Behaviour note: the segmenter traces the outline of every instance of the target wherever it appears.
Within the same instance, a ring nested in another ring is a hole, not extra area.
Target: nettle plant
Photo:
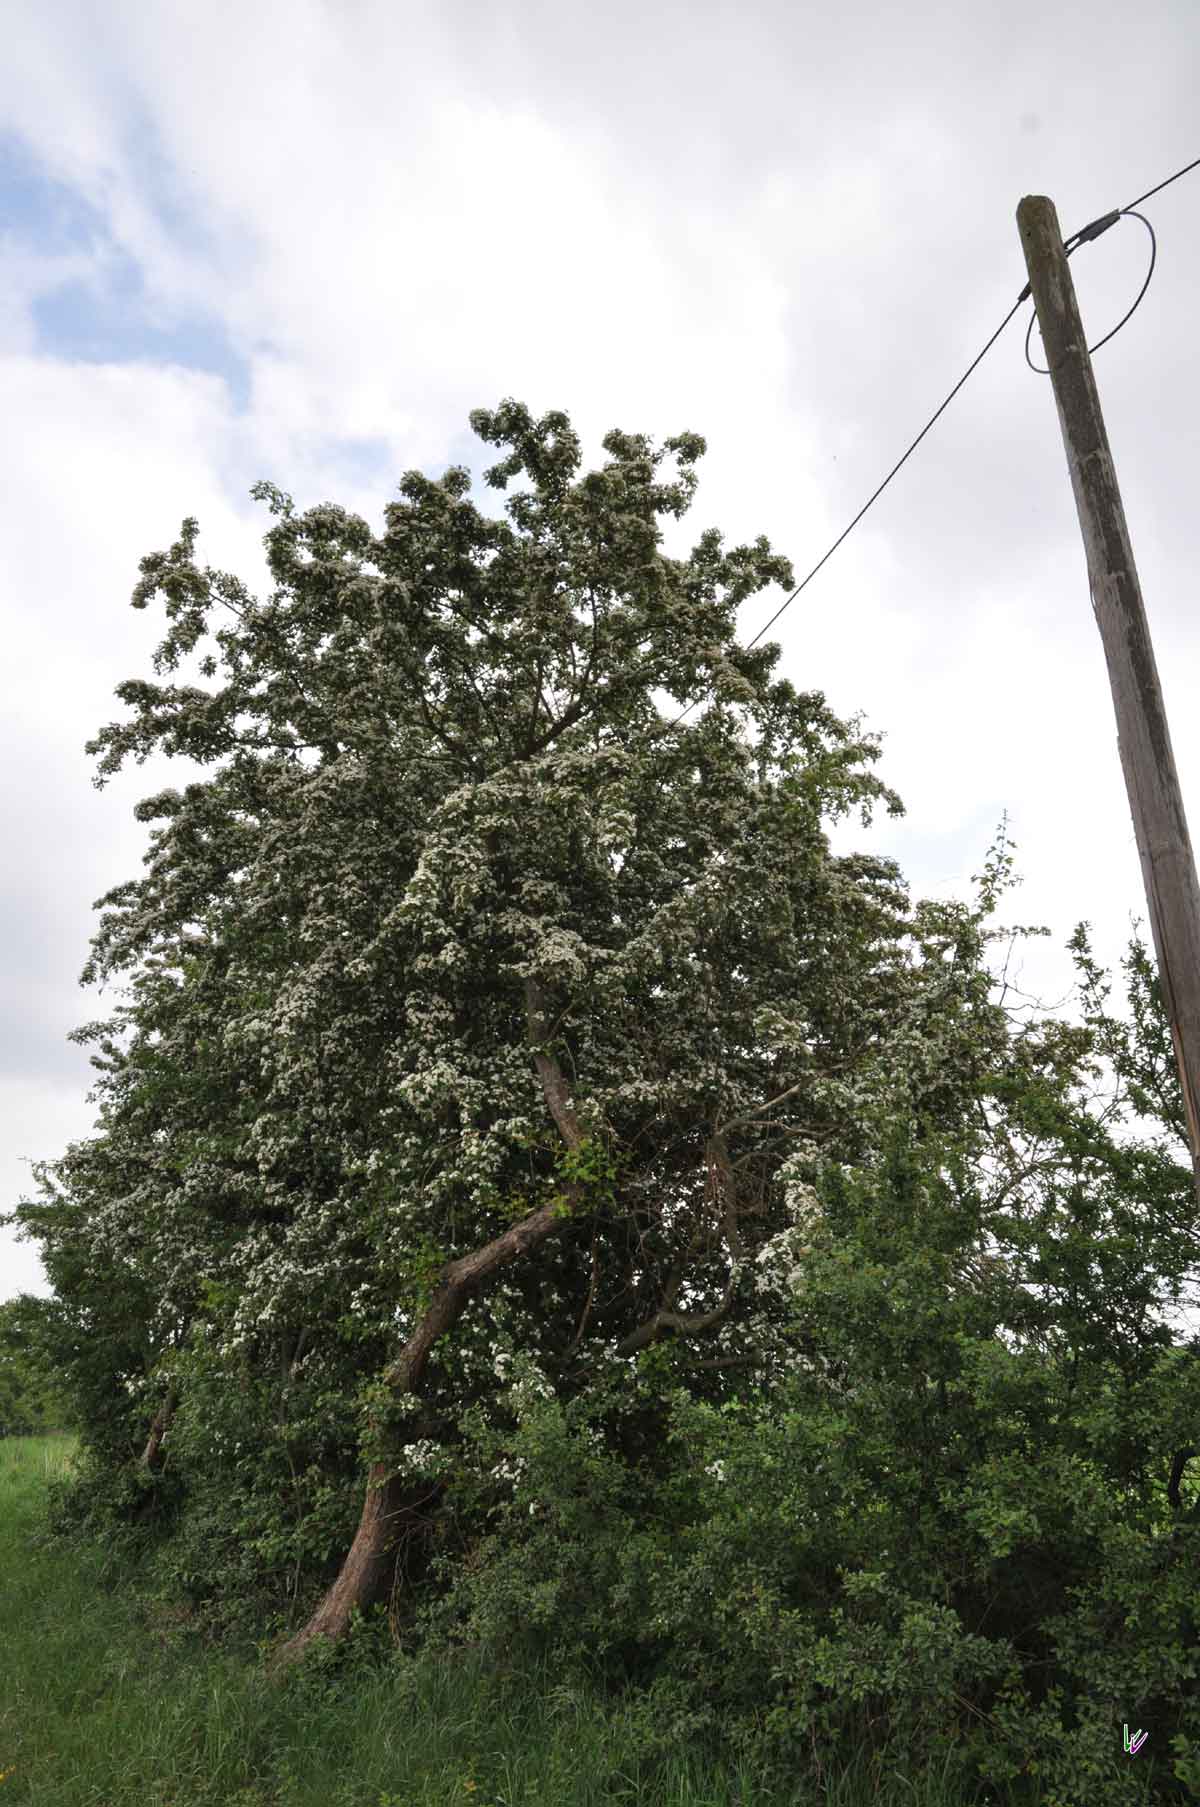
[[[505,1360],[530,1362],[558,1402],[593,1406],[606,1450],[665,1483],[671,1388],[715,1408],[779,1377],[797,1358],[791,1296],[823,1221],[822,1174],[874,1169],[900,1123],[916,1139],[984,1133],[979,1098],[1010,1060],[1010,1020],[991,994],[988,923],[1011,862],[1002,838],[972,905],[912,903],[893,861],[829,852],[828,825],[900,801],[870,770],[879,746],[812,693],[771,678],[779,648],[737,643],[741,603],[793,573],[764,539],[728,550],[710,529],[685,560],[663,555],[658,518],[689,508],[704,440],[608,434],[604,466],[583,476],[570,421],[509,402],[470,417],[480,439],[508,449],[487,482],[531,481],[495,520],[473,506],[467,470],[405,476],[381,533],[331,504],[300,514],[274,485],[255,486],[276,519],[265,540],[276,591],[258,603],[235,576],[195,566],[195,519],[169,552],[144,558],[134,606],[163,597],[169,628],[153,662],[159,679],[196,653],[203,683],[125,682],[117,690],[134,715],[97,735],[98,783],[157,749],[213,767],[210,778],[146,798],[136,813],[153,825],[145,875],[108,894],[84,981],[125,978],[132,1001],[78,1036],[103,1043],[101,1133],[60,1164],[58,1198],[23,1211],[82,1314],[114,1275],[145,1307],[148,1330],[121,1358],[119,1426],[145,1487],[174,1462],[173,1525],[253,1460],[246,1433],[205,1436],[219,1377],[257,1400],[260,1443],[320,1424],[315,1466],[294,1448],[291,1520],[281,1522],[273,1461],[239,1509],[264,1514],[272,1575],[299,1561],[322,1592],[278,1657],[286,1663],[394,1589],[400,1552],[474,1500],[475,1525],[514,1488],[503,1458],[482,1470],[463,1422],[515,1430]],[[360,1450],[361,1517],[349,1549],[319,1555],[304,1528],[306,1491],[341,1481],[350,1442]],[[694,721],[666,722],[656,699],[709,699]],[[113,1465],[121,1438],[111,1434],[96,1460]]]

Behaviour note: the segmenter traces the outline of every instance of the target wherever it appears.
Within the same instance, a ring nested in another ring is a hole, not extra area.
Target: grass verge
[[[266,1684],[257,1652],[214,1648],[165,1627],[125,1586],[107,1580],[97,1558],[50,1543],[44,1533],[46,1484],[69,1465],[75,1445],[68,1437],[0,1439],[0,1807],[21,1802],[43,1807],[321,1807],[641,1807],[940,1807],[965,1807],[936,1779],[867,1778],[851,1766],[817,1791],[714,1767],[684,1747],[648,1775],[626,1760],[630,1744],[623,1711],[543,1673],[522,1679],[489,1675],[469,1656],[454,1665],[406,1658],[351,1674],[304,1672],[280,1689]]]

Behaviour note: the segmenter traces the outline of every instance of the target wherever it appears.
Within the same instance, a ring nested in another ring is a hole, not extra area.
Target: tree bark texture
[[[151,1425],[147,1441],[140,1459],[140,1466],[154,1473],[161,1468],[163,1459],[163,1442],[177,1406],[177,1391],[172,1387],[156,1413]]]

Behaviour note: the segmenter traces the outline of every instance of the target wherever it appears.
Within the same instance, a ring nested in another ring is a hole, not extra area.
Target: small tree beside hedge
[[[24,1294],[0,1304],[0,1437],[35,1435],[70,1428],[71,1413],[55,1382],[53,1367],[48,1351],[48,1332],[55,1314],[54,1302]]]

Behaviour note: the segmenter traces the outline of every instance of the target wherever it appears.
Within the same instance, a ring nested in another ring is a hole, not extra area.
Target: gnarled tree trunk
[[[384,1463],[374,1463],[369,1471],[366,1498],[356,1535],[338,1576],[303,1629],[278,1652],[273,1666],[282,1665],[295,1658],[316,1638],[338,1639],[348,1630],[355,1609],[362,1611],[390,1596],[399,1550],[417,1526],[426,1524],[418,1510],[440,1494],[441,1486],[404,1484]]]
[[[349,1630],[355,1609],[366,1611],[390,1591],[398,1547],[419,1525],[418,1507],[428,1502],[429,1490],[395,1475],[388,1463],[376,1462],[370,1470],[366,1496],[357,1532],[337,1577],[306,1624],[277,1650],[270,1666],[276,1673],[297,1661],[316,1638],[338,1641]],[[433,1345],[455,1325],[473,1295],[481,1290],[503,1267],[540,1246],[565,1220],[551,1203],[526,1217],[489,1243],[446,1266],[430,1306],[396,1361],[383,1378],[396,1396],[416,1393]],[[568,1149],[575,1150],[584,1142],[584,1131],[573,1107],[565,1077],[548,1047],[552,1020],[547,997],[535,980],[525,981],[528,1038],[548,1109]],[[572,1181],[565,1188],[570,1209],[582,1203],[582,1186]]]
[[[161,1467],[163,1458],[162,1445],[176,1408],[178,1400],[177,1390],[172,1385],[154,1417],[139,1465],[153,1472]]]

